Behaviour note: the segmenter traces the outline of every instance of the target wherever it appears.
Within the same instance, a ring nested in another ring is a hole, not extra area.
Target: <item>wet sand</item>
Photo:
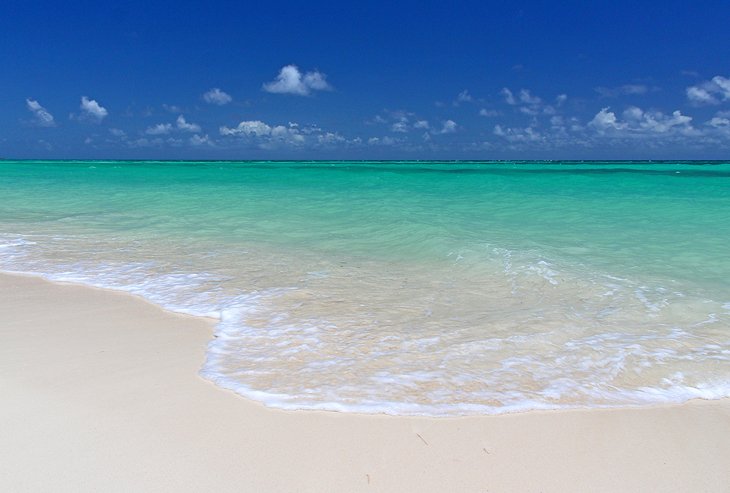
[[[730,400],[694,401],[683,405],[635,409],[534,412],[510,415],[442,419],[273,410],[213,386],[198,376],[214,321],[172,314],[131,295],[84,287],[54,284],[32,277],[0,275],[0,490],[5,491],[442,491],[555,491],[730,491]]]

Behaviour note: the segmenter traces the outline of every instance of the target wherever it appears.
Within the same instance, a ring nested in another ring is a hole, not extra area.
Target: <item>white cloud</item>
[[[713,83],[720,88],[723,92],[723,97],[726,99],[730,98],[730,78],[726,78],[721,76],[715,76],[712,80]]]
[[[257,136],[257,137],[270,135],[272,128],[263,122],[258,120],[252,121],[241,121],[237,127],[231,128],[222,125],[219,130],[221,135],[228,136],[242,135],[249,136]]]
[[[488,109],[482,108],[484,109],[480,109],[479,114],[480,116],[487,117],[495,117],[499,115],[500,113],[496,110]]]
[[[519,97],[521,102],[525,104],[534,105],[538,105],[541,103],[541,99],[539,97],[531,95],[530,91],[525,89],[521,89]]]
[[[643,114],[642,120],[639,124],[641,128],[654,133],[666,133],[678,129],[685,132],[692,130],[691,123],[693,119],[689,116],[684,115],[678,110],[674,110],[671,115],[665,115],[660,112],[647,112]]]
[[[172,105],[164,104],[163,102],[162,106],[165,111],[172,113],[179,113],[184,112],[182,108],[176,105]]]
[[[544,103],[540,97],[532,94],[530,90],[522,88],[516,96],[510,89],[505,87],[501,91],[506,103],[513,106],[517,106],[519,112],[529,116],[535,117],[541,114],[549,115],[553,115],[557,112],[554,106]],[[561,106],[567,99],[566,94],[561,94],[556,97],[556,105]],[[481,116],[496,116],[495,112],[491,114],[488,110],[484,110],[484,113],[480,112]]]
[[[730,78],[723,77],[718,75],[709,80],[696,85],[686,88],[686,94],[691,103],[698,105],[711,104],[718,104],[725,101],[730,100]]]
[[[692,103],[699,104],[719,104],[719,101],[707,90],[701,87],[695,86],[691,86],[686,89],[686,93],[687,97]]]
[[[195,134],[189,138],[189,143],[194,146],[209,145],[213,145],[208,136],[208,135],[201,136],[197,134]]]
[[[538,115],[540,113],[539,109],[533,107],[527,106],[521,106],[519,109],[520,112],[527,115],[534,116]]]
[[[462,103],[469,103],[474,102],[474,99],[468,91],[469,90],[464,90],[458,94],[456,99],[453,103],[454,106],[458,106]]]
[[[600,132],[613,129],[620,129],[625,127],[625,124],[619,123],[614,112],[610,111],[608,107],[607,107],[600,110],[589,123],[589,125],[595,128]]]
[[[230,103],[233,99],[230,95],[218,88],[213,88],[203,94],[203,99],[208,103],[217,105],[221,106]]]
[[[730,119],[716,116],[711,119],[707,124],[714,127],[719,128],[725,128],[729,126],[730,126]]]
[[[330,145],[345,142],[346,140],[344,137],[336,133],[328,132],[323,134],[318,135],[317,141],[321,144]]]
[[[174,126],[170,123],[160,123],[147,128],[144,132],[149,135],[165,135],[169,134],[175,130],[186,132],[197,133],[201,131],[200,125],[187,122],[183,115],[179,115]]]
[[[426,129],[430,128],[429,122],[425,120],[417,120],[413,125],[414,128],[419,129]]]
[[[679,110],[675,110],[670,116],[658,111],[645,111],[637,107],[629,107],[623,114],[624,121],[620,121],[615,113],[606,108],[600,110],[589,124],[601,134],[609,132],[613,135],[637,137],[653,135],[653,136],[682,134],[686,136],[697,135],[697,131],[691,126],[692,117],[682,114]]]
[[[184,131],[196,133],[201,131],[200,125],[192,123],[188,123],[185,119],[183,115],[179,115],[176,121],[177,128],[182,131]]]
[[[537,131],[531,127],[521,128],[505,128],[500,125],[495,125],[493,132],[496,136],[503,138],[512,143],[538,142],[544,140],[542,135]]]
[[[81,99],[80,109],[83,111],[81,116],[86,118],[97,122],[101,122],[108,114],[107,109],[100,105],[96,100],[90,99],[85,96],[82,96]]]
[[[222,136],[236,137],[254,144],[263,149],[273,149],[285,146],[292,146],[299,147],[303,146],[314,147],[321,145],[331,145],[341,143],[352,143],[335,132],[324,132],[318,127],[313,125],[301,126],[290,122],[287,126],[281,125],[271,125],[259,120],[242,121],[235,127],[220,126],[219,131]]]
[[[160,123],[146,129],[145,133],[149,135],[164,135],[169,134],[172,130],[172,125],[168,123],[164,124]]]
[[[34,117],[34,124],[43,127],[52,127],[56,125],[53,115],[49,112],[35,100],[26,99],[26,103],[27,109],[33,113]]]
[[[400,121],[393,123],[391,126],[391,131],[397,133],[406,133],[409,131],[407,122],[405,121]]]
[[[400,142],[398,140],[388,136],[386,136],[381,138],[377,137],[373,137],[368,139],[367,144],[373,146],[391,146]]]
[[[517,103],[513,94],[509,89],[505,87],[500,92],[504,97],[507,104],[512,105],[518,104]]]
[[[127,137],[126,133],[123,130],[115,128],[111,128],[110,127],[109,132],[112,136],[123,139]]]
[[[308,72],[303,74],[296,65],[287,65],[282,68],[274,81],[263,84],[263,89],[268,92],[282,94],[292,94],[305,96],[311,94],[312,91],[332,90],[326,79],[326,75],[316,70]]]
[[[454,133],[457,131],[457,127],[458,127],[457,123],[450,119],[443,122],[442,129],[438,132],[441,134],[449,134]]]

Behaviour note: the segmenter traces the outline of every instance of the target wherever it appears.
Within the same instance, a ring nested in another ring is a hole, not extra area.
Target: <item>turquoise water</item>
[[[1,161],[0,170],[0,268],[134,292],[170,309],[221,319],[201,374],[222,386],[277,407],[445,415],[584,406],[595,407],[678,402],[694,397],[715,398],[730,395],[730,163],[718,162],[498,162],[233,162]]]

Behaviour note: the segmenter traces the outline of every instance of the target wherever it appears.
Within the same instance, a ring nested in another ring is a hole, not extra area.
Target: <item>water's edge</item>
[[[445,419],[456,419],[480,416],[494,416],[529,413],[574,411],[609,410],[663,408],[682,406],[693,401],[715,401],[730,400],[730,395],[703,395],[689,396],[681,400],[638,404],[594,405],[589,406],[577,405],[550,406],[538,403],[532,406],[512,407],[505,406],[488,409],[483,408],[478,411],[455,413],[450,409],[442,413],[414,412],[389,412],[381,407],[383,403],[379,403],[378,408],[363,406],[355,409],[351,406],[331,405],[326,404],[306,406],[288,404],[277,395],[245,388],[239,384],[205,372],[208,357],[206,353],[206,362],[198,373],[202,379],[225,391],[229,391],[237,397],[249,400],[268,408],[289,412],[329,412],[396,417],[411,417]],[[220,334],[221,317],[208,314],[197,314],[160,305],[135,291],[123,288],[74,280],[65,280],[59,276],[27,271],[0,270],[0,275],[36,278],[60,286],[68,285],[100,290],[130,296],[174,316],[193,317],[209,321],[212,325],[210,346]]]

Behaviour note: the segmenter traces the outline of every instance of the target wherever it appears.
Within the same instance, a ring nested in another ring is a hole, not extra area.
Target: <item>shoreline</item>
[[[404,414],[372,411],[332,409],[325,406],[318,408],[304,408],[269,405],[253,397],[237,392],[229,386],[214,381],[201,375],[199,370],[197,376],[207,383],[222,391],[229,392],[238,397],[269,409],[287,412],[310,412],[341,413],[368,416],[384,416],[412,418],[444,419],[512,415],[516,414],[571,411],[622,410],[671,407],[684,405],[694,401],[710,401],[725,400],[730,402],[730,397],[710,398],[699,396],[676,402],[636,403],[596,406],[536,407],[532,408],[528,407],[495,412],[475,412],[460,414],[434,414],[420,413]],[[209,324],[209,332],[208,343],[217,337],[217,324],[221,321],[220,317],[191,313],[187,311],[169,308],[157,303],[134,291],[111,287],[89,284],[79,281],[70,281],[54,279],[42,274],[30,272],[0,270],[0,286],[2,286],[2,277],[17,277],[33,279],[59,286],[72,286],[124,296],[128,296],[162,311],[174,317],[187,317],[202,320]],[[247,390],[253,394],[267,394],[254,390]],[[205,366],[201,363],[201,369]]]
[[[198,375],[215,320],[167,311],[136,295],[119,291],[49,281],[34,275],[0,273],[0,331],[4,340],[0,351],[0,394],[5,404],[0,412],[0,489],[11,491],[244,491],[528,491],[646,491],[726,491],[730,478],[725,462],[730,453],[730,399],[645,407],[535,411],[496,415],[436,418],[272,409],[220,388]]]

